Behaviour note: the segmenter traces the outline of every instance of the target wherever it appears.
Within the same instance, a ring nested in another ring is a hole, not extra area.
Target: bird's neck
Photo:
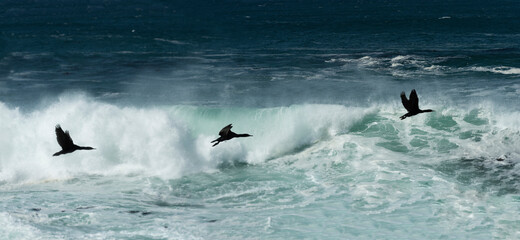
[[[433,110],[429,109],[425,109],[427,110],[421,110],[421,112],[433,112]]]
[[[246,134],[237,134],[236,137],[248,137],[252,135]]]
[[[91,150],[95,148],[89,147],[77,146],[77,149],[80,150]]]

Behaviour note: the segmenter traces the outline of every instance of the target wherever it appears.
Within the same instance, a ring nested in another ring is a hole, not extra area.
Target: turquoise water
[[[520,119],[520,34],[520,5],[514,1],[485,2],[345,1],[223,1],[219,2],[179,1],[7,1],[0,3],[0,223],[0,239],[520,239]],[[97,149],[52,157],[59,149],[53,129],[57,123],[70,132],[75,143]],[[436,110],[399,121],[405,111],[398,95],[416,88],[422,108]],[[218,137],[218,131],[231,122],[236,133],[250,133],[254,137],[233,139],[212,147],[210,142]]]
[[[6,238],[23,239],[199,239],[318,238],[393,239],[426,238],[457,239],[469,237],[479,239],[518,237],[518,220],[515,213],[520,206],[518,175],[518,114],[493,110],[485,105],[467,112],[435,105],[437,112],[412,117],[413,121],[402,121],[398,119],[402,111],[397,103],[363,108],[340,105],[297,105],[286,107],[256,109],[179,106],[142,109],[99,103],[88,97],[65,97],[44,110],[28,114],[2,107],[3,116],[19,120],[1,128],[4,133],[16,132],[11,139],[2,142],[2,208],[3,234]],[[48,130],[53,128],[40,119],[53,119],[68,127],[77,143],[95,143],[96,151],[74,153],[58,158],[50,156],[58,147]],[[211,149],[212,132],[232,118],[237,132],[243,132],[245,125],[254,137],[225,142]],[[16,147],[21,143],[37,148]],[[100,129],[104,131],[86,131],[81,129]],[[79,120],[83,126],[73,128]]]

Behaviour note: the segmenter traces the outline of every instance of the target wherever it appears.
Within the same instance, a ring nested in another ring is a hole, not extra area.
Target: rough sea
[[[1,0],[0,5],[0,239],[486,239],[520,239],[520,2],[515,0],[482,1],[442,0],[341,0],[243,0],[187,1],[147,0]],[[56,123],[68,130],[75,144],[96,148],[53,157],[60,149],[54,131]],[[403,90],[408,95],[413,88],[418,92],[420,108],[435,110],[400,120],[405,111],[399,95]],[[232,122],[235,133],[250,133],[253,137],[232,139],[211,147],[221,128]]]

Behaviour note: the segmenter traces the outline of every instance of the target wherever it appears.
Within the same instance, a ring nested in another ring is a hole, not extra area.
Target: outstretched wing
[[[415,110],[418,110],[419,108],[419,100],[415,89],[413,89],[410,94],[409,101],[410,106]]]
[[[232,124],[230,124],[228,125],[222,129],[219,133],[220,136],[224,136],[228,135],[231,130],[232,126]]]
[[[411,112],[412,111],[412,107],[410,103],[412,101],[407,99],[404,91],[402,91],[400,96],[401,96],[402,103],[405,108],[408,112]]]
[[[55,129],[57,140],[62,149],[66,149],[70,148],[74,145],[73,141],[70,136],[68,131],[64,132],[59,124],[57,124]]]

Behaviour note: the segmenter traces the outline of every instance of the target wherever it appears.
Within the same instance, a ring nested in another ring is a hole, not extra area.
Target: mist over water
[[[268,1],[187,2],[93,1],[86,3],[35,1],[5,1],[0,4],[0,160],[0,239],[469,239],[519,239],[520,205],[520,88],[519,3],[509,1],[489,2],[435,1],[424,3],[409,1],[314,2]],[[95,147],[93,151],[80,151],[52,158],[52,154],[60,150],[54,131],[56,123],[69,132],[76,145]],[[436,110],[399,121],[405,110],[398,95],[404,90],[407,95],[416,88],[422,109]],[[231,123],[235,133],[249,133],[253,137],[232,139],[211,147],[221,128]]]

